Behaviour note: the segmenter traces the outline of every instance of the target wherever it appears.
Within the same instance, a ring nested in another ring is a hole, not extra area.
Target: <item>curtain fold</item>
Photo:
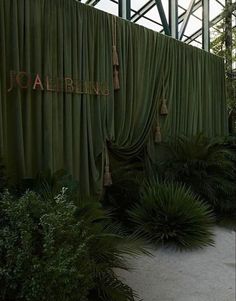
[[[225,99],[224,68],[223,60],[208,53],[132,23],[116,18],[116,45],[119,61],[119,75],[120,89],[114,92],[112,55],[113,27],[114,18],[110,15],[72,0],[0,0],[0,154],[4,159],[11,176],[18,178],[35,176],[38,171],[49,167],[53,171],[64,168],[79,180],[82,194],[101,193],[103,184],[104,160],[104,150],[106,143],[111,151],[122,159],[129,159],[139,154],[143,149],[148,148],[150,156],[158,156],[154,141],[154,129],[159,123],[163,140],[173,136],[182,134],[191,135],[200,131],[209,136],[227,135],[227,123]],[[163,82],[169,115],[163,117],[158,114],[163,94]],[[14,77],[21,72],[26,72],[20,79],[21,89],[18,84],[9,92],[11,81],[11,71],[15,72]],[[78,84],[80,92],[60,91],[65,83],[71,88],[71,79]],[[37,74],[43,82],[37,82],[36,90],[32,88]],[[105,91],[109,90],[109,95],[100,95],[98,88]],[[29,87],[25,88],[29,76]]]

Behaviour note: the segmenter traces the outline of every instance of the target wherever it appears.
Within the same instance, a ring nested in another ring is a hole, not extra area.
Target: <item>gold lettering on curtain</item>
[[[42,91],[55,92],[59,93],[60,92],[70,93],[77,94],[85,94],[107,96],[110,94],[108,86],[108,83],[104,82],[86,81],[78,80],[68,76],[59,78],[54,78],[48,75],[44,77],[40,76],[37,72],[35,75],[22,71],[17,72],[15,71],[10,71],[9,81],[9,85],[7,89],[7,93],[12,92],[15,88],[25,89],[29,89]]]

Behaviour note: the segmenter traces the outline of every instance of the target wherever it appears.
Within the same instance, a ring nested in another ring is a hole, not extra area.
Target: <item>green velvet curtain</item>
[[[69,171],[79,182],[83,193],[101,193],[104,167],[104,150],[108,144],[109,149],[121,158],[128,159],[134,157],[149,144],[153,144],[153,131],[158,123],[161,128],[162,139],[181,134],[191,135],[200,131],[209,136],[227,135],[224,74],[223,60],[210,54],[129,22],[116,18],[116,40],[119,59],[119,68],[120,90],[113,92],[112,39],[114,32],[112,16],[72,0],[0,0],[0,154],[4,159],[11,174],[17,177],[31,177],[44,168],[50,168],[54,171],[63,168]],[[55,78],[69,77],[83,81],[102,82],[108,85],[110,92],[107,96],[101,95],[79,94],[16,88],[8,93],[11,69],[17,72],[24,71],[34,75],[38,73],[43,78],[48,75]],[[166,117],[158,115],[160,100],[165,91],[169,113]]]

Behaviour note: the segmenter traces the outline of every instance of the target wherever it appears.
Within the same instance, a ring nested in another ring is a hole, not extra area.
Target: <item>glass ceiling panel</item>
[[[170,1],[162,1],[162,3],[165,13],[167,19],[168,21],[169,15],[169,6],[168,2]]]
[[[149,12],[144,15],[151,19],[159,23],[161,23],[160,17],[156,6],[155,6],[150,10],[149,11]]]
[[[118,16],[118,4],[115,3],[109,0],[102,0],[98,2],[95,7],[98,9],[99,9],[112,14]]]
[[[199,8],[195,11],[193,15],[197,17],[202,20],[202,7]]]
[[[179,30],[180,29],[183,23],[183,21],[181,21],[178,25]]]
[[[185,35],[189,36],[191,35],[195,32],[202,27],[202,22],[198,19],[192,15],[191,15],[185,31]]]
[[[201,35],[195,39],[197,42],[202,43],[202,35]]]
[[[161,26],[150,21],[143,18],[141,18],[135,23],[138,24],[153,30],[156,31],[160,32],[162,30],[162,26]]]
[[[222,9],[223,9],[221,5],[215,0],[210,0],[210,20],[214,19],[217,16],[221,13],[222,13]]]
[[[133,9],[137,11],[138,10],[149,1],[145,0],[131,0],[131,9]]]
[[[196,42],[198,41],[193,41],[189,44],[191,45],[199,48],[202,48],[201,43]]]
[[[178,7],[178,15],[182,15],[186,10],[182,9],[184,8]]]
[[[232,21],[232,25],[233,27],[236,26],[236,17],[234,16],[233,15]]]
[[[192,0],[178,0],[178,4],[184,8],[187,9],[191,1]]]

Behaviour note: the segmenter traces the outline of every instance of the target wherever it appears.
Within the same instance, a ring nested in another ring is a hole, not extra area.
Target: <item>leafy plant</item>
[[[236,87],[235,82],[233,79],[233,67],[236,60],[236,56],[233,50],[236,46],[236,32],[235,27],[232,27],[232,14],[236,7],[235,3],[231,4],[226,2],[224,10],[222,12],[222,20],[212,28],[212,40],[210,44],[211,52],[223,58],[225,63],[226,77],[226,91],[228,111],[230,113],[236,107],[235,90]]]
[[[0,300],[5,301],[29,301],[48,300],[71,301],[75,300],[85,301],[89,300],[130,301],[134,299],[134,292],[115,275],[113,268],[128,269],[124,258],[125,254],[136,255],[143,251],[136,239],[131,237],[126,237],[118,227],[113,226],[97,201],[85,199],[80,199],[79,206],[74,205],[65,188],[57,195],[52,197],[41,197],[34,192],[27,191],[19,200],[8,193],[6,193],[0,197]]]
[[[220,224],[224,225],[228,224],[231,228],[233,225],[234,229],[236,225],[236,189],[234,189],[233,193],[228,194],[226,198],[222,202],[218,202],[214,208],[217,216],[217,220],[218,220]],[[232,161],[234,168],[232,169],[233,173],[232,181],[232,185],[235,185],[236,179],[236,138],[234,137],[226,137],[225,141],[224,142],[224,146],[233,154],[232,159]]]
[[[21,196],[25,193],[26,190],[32,190],[36,192],[42,196],[46,198],[52,198],[56,195],[60,193],[60,192],[63,187],[67,187],[67,194],[72,198],[78,194],[79,186],[78,182],[65,170],[61,169],[53,172],[49,169],[41,171],[37,174],[35,178],[25,178],[20,181],[15,185],[14,189],[11,189],[16,195]]]
[[[208,139],[201,134],[193,137],[179,137],[173,142],[166,145],[165,158],[158,162],[157,167],[157,172],[163,176],[166,180],[181,182],[192,189],[194,193],[198,195],[203,199],[208,202],[215,208],[219,205],[224,206],[224,201],[231,198],[231,197],[235,192],[235,166],[233,161],[234,155],[225,145],[216,141]]]
[[[212,238],[213,236],[211,228],[214,220],[213,215],[208,206],[203,202],[187,188],[183,185],[175,183],[160,183],[157,179],[150,181],[145,185],[141,195],[141,200],[133,209],[129,211],[130,218],[134,225],[136,231],[152,243],[159,245],[160,244],[174,246],[180,249],[187,249],[200,248],[207,245],[211,245],[213,242]]]

